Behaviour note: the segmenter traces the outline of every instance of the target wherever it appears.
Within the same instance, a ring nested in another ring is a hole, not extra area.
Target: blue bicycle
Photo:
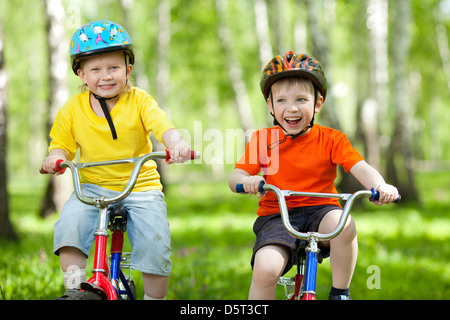
[[[317,270],[319,261],[318,254],[319,253],[318,242],[330,240],[339,235],[343,230],[351,209],[356,199],[363,197],[369,198],[370,201],[376,201],[379,197],[379,193],[372,188],[370,191],[366,190],[358,191],[352,194],[346,193],[339,194],[329,193],[300,192],[280,189],[275,186],[267,184],[263,180],[259,186],[259,190],[262,194],[268,191],[274,192],[277,197],[283,224],[289,234],[299,240],[298,247],[297,273],[293,278],[281,277],[277,283],[285,288],[286,300],[316,300],[316,290]],[[330,198],[336,198],[346,202],[338,224],[334,230],[327,234],[321,234],[317,232],[299,232],[291,225],[285,198],[289,196],[300,196]],[[236,184],[236,191],[239,193],[246,193],[242,184]],[[401,199],[400,194],[395,202],[398,203]]]

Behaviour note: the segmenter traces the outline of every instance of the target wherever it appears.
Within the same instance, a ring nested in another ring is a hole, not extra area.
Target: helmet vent
[[[291,51],[290,51],[285,54],[285,60],[284,62],[286,70],[289,70],[293,68],[293,63],[294,61],[293,56],[294,58],[294,53]]]

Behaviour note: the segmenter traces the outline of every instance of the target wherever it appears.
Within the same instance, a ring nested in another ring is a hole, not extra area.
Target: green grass
[[[447,245],[450,229],[448,214],[450,207],[450,175],[440,174],[418,175],[418,182],[422,187],[422,206],[404,203],[382,207],[361,204],[352,213],[358,230],[359,256],[351,287],[353,299],[447,299],[450,291],[450,249]],[[252,274],[249,262],[254,240],[252,226],[256,216],[257,198],[232,194],[225,183],[193,184],[171,184],[166,196],[172,235],[172,249],[173,271],[170,280],[168,299],[246,299]],[[20,238],[16,243],[0,240],[0,283],[2,291],[1,299],[49,299],[59,296],[64,292],[58,258],[52,254],[53,225],[58,215],[41,220],[37,215],[41,191],[37,192],[31,187],[36,186],[41,190],[38,182],[11,185],[11,218]],[[319,299],[327,299],[331,281],[329,258],[319,265],[317,290]],[[138,272],[132,272],[137,282],[139,298],[143,295],[141,278]],[[371,288],[374,267],[378,271],[377,288]],[[282,299],[282,288],[276,294]]]

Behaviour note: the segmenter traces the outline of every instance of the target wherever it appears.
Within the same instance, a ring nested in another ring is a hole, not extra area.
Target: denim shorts
[[[256,236],[256,239],[251,260],[251,266],[253,267],[256,252],[262,247],[268,245],[279,245],[287,247],[291,252],[290,257],[284,270],[283,275],[289,271],[296,262],[298,256],[297,251],[298,240],[287,231],[282,222],[280,213],[271,215],[258,217],[254,223],[253,230]],[[293,227],[301,232],[317,232],[321,221],[326,214],[331,211],[336,209],[340,210],[343,208],[333,205],[322,205],[318,206],[300,207],[289,210],[289,215],[290,221]],[[320,248],[320,241],[319,246],[320,250],[319,257],[324,258],[328,258],[330,253],[329,248]]]
[[[167,209],[163,193],[157,189],[143,192],[133,192],[120,203],[128,210],[127,227],[127,234],[133,250],[132,255],[132,268],[141,272],[164,276],[169,276],[172,269],[170,240],[171,236],[167,216]],[[54,242],[53,249],[57,256],[61,247],[74,247],[80,249],[88,258],[95,237],[94,233],[98,227],[99,219],[99,210],[94,206],[82,203],[73,193],[67,202],[66,202],[54,227]],[[88,197],[111,197],[120,193],[91,184],[82,184],[82,193]]]

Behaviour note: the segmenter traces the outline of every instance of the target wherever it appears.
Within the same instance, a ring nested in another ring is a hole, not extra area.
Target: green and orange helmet
[[[327,81],[324,70],[318,61],[314,58],[304,53],[296,53],[289,51],[283,57],[279,55],[274,58],[267,64],[263,70],[260,82],[261,90],[266,100],[267,100],[271,91],[271,86],[278,80],[288,77],[303,77],[311,80],[316,88],[321,94],[324,101],[327,93]]]

